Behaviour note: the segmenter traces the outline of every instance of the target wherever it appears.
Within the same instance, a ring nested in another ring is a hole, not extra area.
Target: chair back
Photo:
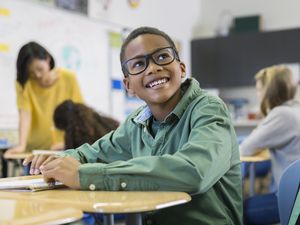
[[[286,168],[280,180],[278,192],[278,203],[280,219],[280,224],[283,225],[288,225],[289,220],[298,191],[300,182],[300,159],[298,159],[298,160],[294,162]]]

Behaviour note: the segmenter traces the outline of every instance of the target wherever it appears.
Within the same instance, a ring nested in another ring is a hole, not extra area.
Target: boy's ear
[[[135,93],[133,89],[131,89],[129,77],[127,76],[123,78],[123,83],[127,91],[130,96],[135,96]]]
[[[186,75],[186,65],[182,62],[180,62],[180,66],[182,74],[181,76],[183,79]]]

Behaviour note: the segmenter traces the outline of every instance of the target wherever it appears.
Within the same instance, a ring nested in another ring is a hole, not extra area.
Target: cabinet
[[[227,37],[220,37],[205,39],[196,39],[191,41],[192,76],[196,78],[204,88],[212,88],[233,87],[255,85],[254,76],[257,71],[264,67],[282,63],[300,63],[300,29],[291,29],[287,30],[264,32],[256,32],[232,34]]]

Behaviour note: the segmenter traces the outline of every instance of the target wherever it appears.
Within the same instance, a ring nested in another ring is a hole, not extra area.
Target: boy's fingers
[[[33,159],[32,160],[30,171],[30,174],[35,175],[33,174],[38,174],[39,172],[39,167],[41,163],[45,160],[45,155],[35,155]]]
[[[44,180],[44,181],[48,183],[53,181],[58,179],[55,177],[57,175],[57,171],[55,169],[51,169],[49,170],[43,170],[42,172]]]
[[[32,176],[34,174],[35,170],[35,165],[37,160],[39,156],[40,155],[35,155],[32,160],[31,162],[30,171],[29,172]]]
[[[59,162],[58,159],[62,157],[54,156],[49,157],[45,162],[44,160],[44,163],[40,166],[40,170],[44,171],[51,170],[56,167]]]
[[[29,155],[31,156],[26,157],[23,162],[23,166],[27,166],[32,160],[34,157],[34,155]]]
[[[37,159],[35,165],[34,175],[35,173],[36,175],[40,173],[40,167],[43,163],[46,159],[47,161],[48,156],[44,155],[40,155]]]
[[[45,165],[47,165],[51,162],[57,159],[58,158],[60,157],[53,155],[49,157],[40,165],[40,167],[38,168],[43,169],[45,168]]]

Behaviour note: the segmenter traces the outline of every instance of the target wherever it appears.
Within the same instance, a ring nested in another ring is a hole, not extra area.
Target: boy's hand
[[[48,159],[41,165],[40,170],[42,173],[46,182],[48,182],[54,179],[61,182],[67,186],[68,186],[74,189],[80,189],[79,175],[78,171],[81,164],[77,160],[72,157],[56,157],[55,159],[51,159],[51,158]]]
[[[23,165],[25,166],[29,164],[31,161],[31,165],[29,173],[32,175],[35,175],[40,174],[40,168],[43,163],[53,160],[57,158],[57,156],[53,155],[37,154],[39,155],[33,155],[29,156],[23,161]]]

